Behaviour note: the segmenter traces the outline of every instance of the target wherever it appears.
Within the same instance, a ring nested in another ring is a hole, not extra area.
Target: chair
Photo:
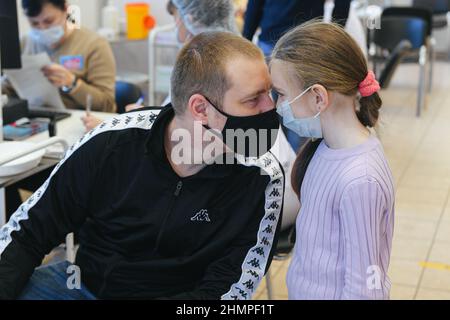
[[[295,245],[296,232],[295,231],[295,222],[294,225],[285,229],[285,230],[280,233],[277,245],[273,258],[273,260],[278,261],[288,260]],[[266,286],[269,300],[273,300],[274,296],[272,281],[271,276],[270,267],[266,274]]]
[[[139,99],[143,97],[143,94],[141,90],[137,85],[131,83],[120,81],[116,81],[116,89],[115,96],[117,107],[117,111],[120,115],[126,112],[125,108],[127,105],[136,103]]]
[[[413,0],[413,7],[426,8],[432,11],[433,17],[432,29],[434,30],[447,29],[447,39],[450,39],[450,29],[447,27],[450,23],[450,13],[449,15],[450,7],[450,0]],[[447,51],[447,56],[450,57],[450,42]]]
[[[372,45],[378,48],[378,51],[392,53],[403,40],[407,40],[411,46],[409,51],[401,53],[405,56],[419,56],[420,73],[418,90],[417,109],[417,116],[420,117],[424,104],[426,77],[426,68],[428,64],[428,51],[426,42],[428,29],[428,24],[424,19],[416,17],[386,16],[381,16],[381,28],[374,30],[371,41]],[[388,54],[374,55],[370,54],[376,70],[377,63],[386,61]]]
[[[429,63],[430,61],[428,79],[429,77],[428,86],[428,91],[430,94],[432,90],[434,65],[436,59],[435,52],[435,46],[436,42],[432,35],[433,23],[433,16],[432,12],[429,8],[423,7],[390,7],[383,10],[382,16],[387,17],[391,16],[410,17],[415,17],[423,19],[427,22],[427,35],[426,42],[427,48],[429,55]]]
[[[395,48],[387,59],[385,65],[378,78],[381,88],[385,89],[389,87],[390,83],[395,72],[398,66],[407,55],[411,51],[412,47],[411,43],[407,40],[402,40]]]
[[[447,15],[450,10],[450,0],[413,0],[413,7],[420,8],[426,8],[432,11],[433,17],[432,29],[440,29],[448,27],[448,22]]]

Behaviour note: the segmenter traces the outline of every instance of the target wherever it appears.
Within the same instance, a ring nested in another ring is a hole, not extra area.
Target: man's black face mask
[[[226,123],[221,133],[221,140],[235,153],[247,157],[260,157],[269,151],[275,143],[277,137],[280,124],[278,115],[275,108],[270,111],[252,116],[247,116],[241,117],[230,115],[222,111],[217,107],[206,97],[205,98],[215,110],[227,118]],[[204,126],[206,129],[211,130],[209,126]],[[213,132],[218,130],[212,130]]]

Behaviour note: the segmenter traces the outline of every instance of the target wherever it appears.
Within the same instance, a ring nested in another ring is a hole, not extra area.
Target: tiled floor
[[[390,269],[389,273],[393,284],[391,294],[392,299],[450,299],[450,63],[439,62],[436,66],[433,91],[427,100],[428,107],[421,118],[415,117],[418,68],[414,65],[402,65],[394,78],[390,88],[381,92],[384,103],[380,127],[377,131],[382,141],[395,177],[397,190],[396,203],[396,221]],[[289,261],[277,262],[272,263],[271,272],[275,299],[287,299],[285,277]],[[258,289],[254,299],[268,299],[265,282]]]

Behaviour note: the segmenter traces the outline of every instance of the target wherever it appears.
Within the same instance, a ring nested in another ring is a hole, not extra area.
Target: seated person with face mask
[[[113,54],[108,42],[92,31],[82,28],[78,28],[69,20],[67,0],[22,0],[22,6],[32,28],[29,34],[22,40],[23,54],[30,55],[47,52],[54,63],[43,68],[42,72],[53,85],[59,89],[63,102],[67,108],[72,109],[84,108],[88,96],[92,96],[92,111],[115,112],[115,82],[116,68]],[[4,87],[6,93],[10,95],[15,93],[7,82]]]
[[[112,112],[116,111],[115,98],[115,82],[116,68],[113,54],[108,42],[91,31],[83,28],[79,29],[69,21],[67,0],[22,0],[22,6],[32,28],[29,34],[22,40],[23,54],[30,55],[47,52],[54,63],[45,67],[42,71],[47,78],[54,86],[58,87],[64,104],[69,109],[85,108],[89,95],[91,98],[92,111]],[[35,191],[47,178],[52,170],[47,170],[11,186],[6,189],[6,210],[9,217],[22,202],[19,189]],[[3,90],[9,95],[14,95],[14,91],[6,79]]]
[[[280,226],[285,181],[282,167],[270,150],[275,141],[280,123],[270,93],[272,84],[264,56],[256,46],[239,36],[224,32],[211,32],[197,35],[180,51],[171,79],[172,104],[164,108],[147,108],[116,117],[96,128],[71,148],[43,186],[14,214],[7,225],[0,229],[0,299],[117,299],[121,298],[152,299],[250,299],[270,266]],[[79,230],[79,248],[76,258],[82,285],[79,290],[68,290],[67,285],[69,263],[62,263],[37,269],[46,253],[62,242],[67,234]],[[258,140],[242,140],[249,133]]]

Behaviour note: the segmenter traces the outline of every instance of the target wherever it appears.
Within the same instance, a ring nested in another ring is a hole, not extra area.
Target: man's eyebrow
[[[253,93],[245,96],[242,100],[246,100],[250,98],[258,96],[262,94],[266,93],[272,89],[272,86],[268,87],[270,88],[265,89],[261,89],[256,92]]]

